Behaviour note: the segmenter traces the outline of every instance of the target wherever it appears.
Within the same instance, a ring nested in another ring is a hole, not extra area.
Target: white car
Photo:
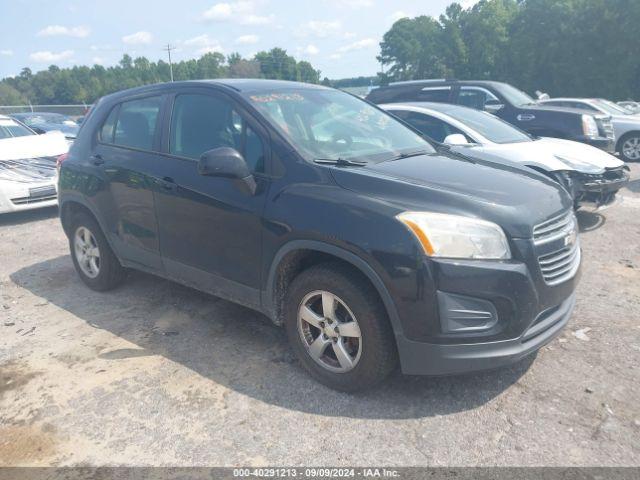
[[[0,115],[0,213],[20,211],[57,205],[57,190],[56,161],[58,157],[68,151],[69,146],[63,134],[59,132],[53,132],[42,135],[38,135],[27,127],[8,117]]]
[[[614,203],[616,192],[629,182],[629,170],[622,161],[597,148],[581,143],[554,138],[536,138],[486,112],[456,105],[420,102],[379,105],[384,109],[398,117],[428,137],[444,145],[454,152],[482,160],[532,169],[549,177],[563,185],[573,198],[576,208],[582,206],[601,207]]]

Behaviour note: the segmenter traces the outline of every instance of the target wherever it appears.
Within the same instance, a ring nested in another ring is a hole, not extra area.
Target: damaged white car
[[[564,186],[573,198],[575,208],[584,207],[600,208],[611,205],[615,200],[617,192],[629,182],[629,168],[617,158],[599,149],[582,143],[554,138],[540,138],[532,136],[488,113],[461,106],[437,103],[416,102],[381,105],[379,106],[403,120],[422,133],[453,151],[476,159],[531,168],[551,178]]]
[[[63,134],[59,132],[53,132],[42,135],[38,135],[27,127],[8,117],[0,115],[0,213],[20,211],[57,205],[57,187],[56,160],[61,155],[67,153],[69,146]]]

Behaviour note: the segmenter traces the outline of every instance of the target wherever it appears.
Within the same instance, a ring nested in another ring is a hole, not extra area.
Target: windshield
[[[24,126],[11,119],[0,119],[0,139],[3,139],[15,137],[19,137],[31,135],[35,135],[36,134]]]
[[[499,84],[497,89],[502,96],[511,104],[515,106],[522,106],[529,105],[535,103],[535,100],[530,96],[524,92],[508,84]]]
[[[475,131],[493,143],[504,144],[531,141],[531,137],[518,129],[489,113],[472,109],[453,108],[445,112],[446,114]]]
[[[614,103],[607,100],[602,99],[598,99],[593,101],[603,110],[612,115],[632,115],[633,113],[626,109],[617,105]]]
[[[387,160],[406,153],[422,151],[432,154],[435,150],[427,141],[391,116],[381,111],[362,100],[340,91],[319,89],[292,89],[292,90],[247,94],[248,100],[309,160],[325,159],[334,160],[342,159],[374,162]]]

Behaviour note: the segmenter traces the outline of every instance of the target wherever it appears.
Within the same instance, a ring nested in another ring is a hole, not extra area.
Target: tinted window
[[[153,141],[162,99],[159,97],[150,97],[142,99],[125,102],[121,104],[118,112],[113,139],[113,144],[146,150],[151,150],[153,147]]]
[[[223,98],[208,95],[190,94],[184,94],[177,97],[174,104],[171,123],[169,150],[172,154],[195,159],[199,159],[202,154],[209,150],[222,147],[231,147],[242,153],[250,169],[255,172],[264,171],[264,145],[261,139],[248,125],[241,115],[235,111],[231,102]]]
[[[432,139],[438,142],[443,143],[446,137],[453,134],[464,134],[463,132],[449,124],[437,118],[426,114],[410,111],[402,111],[396,110],[391,112],[415,128]]]
[[[116,123],[119,106],[115,106],[111,111],[100,131],[100,140],[106,143],[113,143],[114,129]]]
[[[479,110],[484,110],[488,101],[492,101],[492,103],[500,103],[496,96],[487,90],[478,88],[462,87],[458,99],[458,104]]]
[[[34,135],[34,133],[30,130],[11,119],[0,119],[0,139],[23,136]]]
[[[450,96],[451,90],[449,86],[445,88],[427,88],[420,91],[418,95],[419,100],[422,101],[432,102],[447,103],[450,101]]]

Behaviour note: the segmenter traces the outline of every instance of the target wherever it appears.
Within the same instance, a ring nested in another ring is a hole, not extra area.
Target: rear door
[[[160,246],[166,271],[175,279],[220,296],[255,307],[259,306],[262,236],[262,213],[270,183],[267,175],[269,152],[269,138],[265,129],[228,95],[207,89],[182,89],[173,96],[170,118],[165,122],[161,184],[156,193],[156,210],[159,224]],[[233,147],[243,155],[256,181],[255,191],[251,192],[238,180],[200,175],[197,168],[200,155],[217,147]]]
[[[97,142],[90,161],[102,172],[106,184],[104,190],[95,185],[96,191],[101,190],[106,192],[98,198],[99,208],[105,215],[108,233],[121,258],[140,267],[157,271],[162,270],[153,192],[156,187],[155,177],[159,159],[161,118],[165,97],[161,95],[152,95],[125,101],[114,106],[105,120],[99,132]]]

